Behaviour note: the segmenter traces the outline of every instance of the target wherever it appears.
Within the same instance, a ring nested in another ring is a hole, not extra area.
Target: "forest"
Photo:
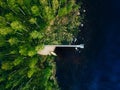
[[[0,90],[59,90],[60,88],[58,84],[55,76],[56,72],[56,65],[54,61],[55,57],[51,55],[45,56],[39,55],[37,54],[38,50],[42,50],[44,47],[44,45],[63,45],[61,44],[67,45],[71,44],[72,41],[77,35],[80,32],[79,27],[83,21],[83,15],[82,17],[80,11],[82,3],[83,2],[79,2],[79,3],[75,0],[0,0]]]

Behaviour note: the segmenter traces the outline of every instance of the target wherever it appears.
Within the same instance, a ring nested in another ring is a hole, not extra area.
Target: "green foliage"
[[[18,5],[16,2],[16,0],[7,0],[8,6],[9,8],[15,12],[19,12]]]
[[[19,53],[23,56],[27,56],[28,54],[28,46],[26,45],[22,45],[24,46],[20,46],[19,49]]]
[[[20,21],[13,21],[10,25],[12,26],[10,27],[16,31],[23,31],[24,29],[24,27]]]
[[[3,1],[5,0],[0,0],[0,5],[2,8],[6,8],[7,7],[5,2]]]
[[[68,14],[73,10],[71,9],[75,9],[73,8],[78,5],[75,4],[75,0],[69,0],[67,4],[67,0],[61,0],[61,5],[64,5],[64,7],[61,7],[58,12],[59,17],[60,16],[63,16]]]
[[[43,36],[41,33],[35,30],[31,32],[30,35],[31,38],[35,39],[39,38],[37,39],[41,39]]]
[[[49,20],[54,19],[54,14],[52,8],[48,6],[47,5],[44,9],[46,15],[44,15],[44,19],[45,18]]]
[[[36,18],[32,18],[28,21],[32,24],[35,24],[36,22]]]
[[[38,16],[40,11],[39,12],[39,7],[36,5],[35,5],[31,7],[32,14],[36,16]]]
[[[31,68],[35,68],[36,65],[38,61],[38,58],[33,58],[29,60],[29,67]]]
[[[34,49],[30,49],[28,52],[28,56],[32,57],[37,54],[36,50]]]
[[[0,30],[0,35],[3,35],[4,36],[12,33],[13,30],[9,27],[1,27]]]
[[[22,62],[23,58],[24,57],[17,57],[13,62],[14,65],[16,66],[20,64]]]
[[[59,10],[59,14],[57,15],[62,16],[67,14],[67,7],[64,7]]]
[[[63,4],[67,2],[67,0],[60,0],[60,3]]]
[[[34,73],[35,73],[36,69],[35,68],[31,68],[28,72],[28,78],[31,78]]]
[[[4,37],[0,36],[0,47],[4,46],[6,41]]]
[[[59,8],[59,1],[57,0],[52,0],[52,8],[54,12],[55,13],[56,13],[58,8]]]
[[[16,17],[12,14],[14,13],[7,13],[5,16],[6,20],[10,22],[10,21],[14,21]]]
[[[5,26],[7,24],[5,18],[1,16],[0,17],[0,27],[3,26]]]
[[[13,67],[12,63],[10,61],[6,61],[2,63],[1,69],[6,70],[11,70]]]
[[[35,47],[35,49],[36,51],[41,50],[44,48],[44,45],[42,44]]]
[[[0,0],[0,12],[1,10],[0,17],[0,90],[59,90],[57,82],[55,76],[55,66],[54,57],[52,56],[42,56],[37,54],[38,51],[43,49],[46,44],[50,45],[51,44],[65,44],[62,42],[67,42],[67,44],[69,44],[74,36],[78,33],[78,28],[80,24],[80,20],[81,20],[77,14],[79,11],[79,7],[75,2],[75,0]]]
[[[18,43],[18,39],[16,38],[10,38],[8,41],[10,44],[11,45],[17,44]]]

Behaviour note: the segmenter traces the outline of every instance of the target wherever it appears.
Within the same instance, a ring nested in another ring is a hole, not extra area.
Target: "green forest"
[[[79,3],[74,0],[0,0],[0,90],[59,90],[60,88],[58,84],[55,76],[56,70],[56,65],[54,61],[54,56],[50,55],[46,56],[39,55],[37,54],[38,50],[42,50],[44,47],[44,45],[53,45],[64,44],[68,45],[72,41],[74,37],[76,37],[79,31],[79,26],[80,26],[83,19],[83,18],[80,14],[80,9],[82,4],[80,1]]]

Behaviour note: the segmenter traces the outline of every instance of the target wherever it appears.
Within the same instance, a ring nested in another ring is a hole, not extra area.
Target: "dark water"
[[[83,37],[85,37],[85,40],[83,41],[86,45],[84,50],[81,50],[77,51],[73,48],[56,48],[56,52],[58,55],[57,59],[56,57],[57,71],[56,76],[58,80],[60,86],[62,90],[120,90],[120,1],[118,0],[83,0],[84,4],[85,7],[87,11],[86,16],[87,21],[83,29],[83,33],[84,33]],[[81,35],[78,35],[78,43],[81,42]],[[85,32],[89,32],[89,34],[85,34]]]

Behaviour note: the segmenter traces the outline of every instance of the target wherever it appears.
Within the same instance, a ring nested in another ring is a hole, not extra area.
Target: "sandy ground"
[[[48,46],[45,46],[43,50],[38,51],[38,54],[43,55],[50,55],[52,51],[53,53],[54,51],[56,47],[57,46],[46,45]]]

